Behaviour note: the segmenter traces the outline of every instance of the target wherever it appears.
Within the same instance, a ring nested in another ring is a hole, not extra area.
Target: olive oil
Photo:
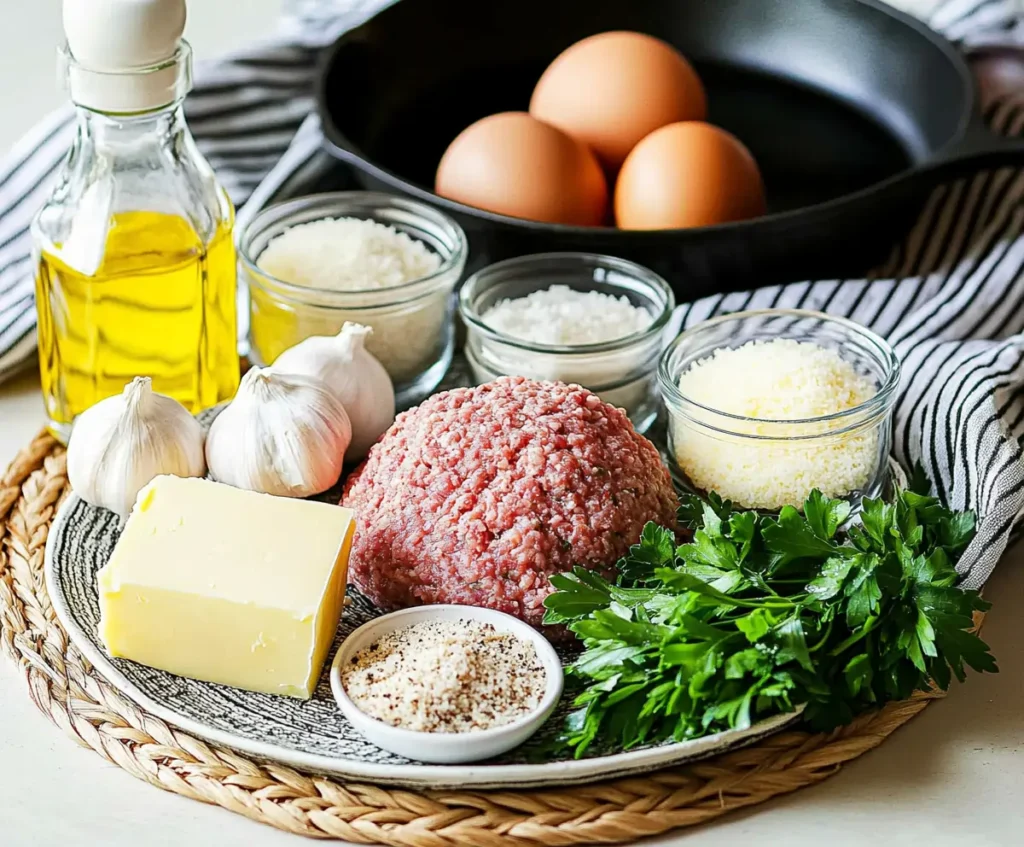
[[[116,394],[136,377],[150,377],[154,391],[173,397],[194,413],[232,397],[239,384],[236,321],[236,266],[233,239],[234,207],[189,131],[183,105],[192,83],[192,51],[183,38],[184,0],[145,0],[134,17],[119,14],[124,0],[93,0],[86,13],[76,4],[65,3],[65,43],[58,51],[60,67],[75,111],[76,130],[71,147],[31,228],[35,266],[41,382],[51,432],[60,439],[68,438],[75,418],[99,401]]]
[[[59,435],[65,435],[75,416],[103,398],[119,393],[135,376],[151,376],[154,391],[174,397],[194,413],[233,396],[239,384],[235,305],[236,269],[230,217],[221,223],[207,244],[181,216],[153,211],[114,212],[99,270],[87,277],[64,264],[55,251],[40,250],[37,265],[38,336],[42,389],[51,427]]]

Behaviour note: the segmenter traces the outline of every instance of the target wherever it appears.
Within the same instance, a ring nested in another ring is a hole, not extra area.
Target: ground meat
[[[637,541],[647,520],[674,527],[676,500],[668,474],[655,447],[635,432],[625,413],[602,402],[595,394],[578,386],[508,377],[474,388],[455,389],[434,396],[399,417],[346,484],[342,503],[356,511],[357,528],[350,560],[350,577],[360,590],[379,605],[390,608],[426,603],[451,603],[484,606],[510,613],[536,626],[542,622],[544,598],[552,591],[548,577],[577,565],[606,572]]]

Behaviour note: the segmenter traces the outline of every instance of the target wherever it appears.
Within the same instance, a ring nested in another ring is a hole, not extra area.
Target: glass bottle
[[[69,0],[65,0],[65,27],[69,42],[60,52],[62,67],[77,114],[77,134],[53,191],[33,223],[39,351],[42,388],[50,429],[65,439],[76,416],[99,400],[117,393],[135,376],[150,376],[155,391],[174,397],[195,413],[233,396],[239,384],[235,299],[236,263],[232,232],[234,207],[193,141],[183,115],[182,102],[191,85],[191,49],[180,37],[184,21],[184,0],[143,0],[158,16],[134,22],[137,32],[100,29],[69,17]],[[167,58],[153,61],[162,44]],[[115,7],[126,0],[97,0]],[[138,49],[123,44],[135,35]],[[108,67],[112,50],[119,67]],[[82,53],[104,58],[101,65]]]

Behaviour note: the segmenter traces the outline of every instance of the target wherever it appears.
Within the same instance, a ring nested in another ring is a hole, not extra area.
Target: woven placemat
[[[824,780],[847,762],[878,746],[888,735],[921,712],[936,695],[928,694],[888,706],[828,735],[791,730],[699,764],[585,786],[531,790],[421,792],[341,782],[251,760],[227,749],[213,747],[145,713],[110,686],[77,651],[56,619],[44,584],[43,563],[47,532],[61,500],[68,490],[63,447],[43,433],[20,453],[0,481],[0,646],[18,665],[34,704],[71,738],[151,785],[232,811],[292,833],[364,843],[425,847],[520,847],[622,843],[707,821]]]

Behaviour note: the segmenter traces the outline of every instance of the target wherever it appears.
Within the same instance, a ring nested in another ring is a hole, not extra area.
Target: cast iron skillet
[[[977,113],[971,72],[955,48],[927,27],[875,0],[519,0],[509,3],[472,0],[403,0],[341,38],[326,60],[318,89],[319,108],[330,152],[354,168],[358,183],[424,199],[454,214],[470,237],[472,266],[525,253],[582,249],[631,259],[660,271],[684,298],[789,280],[857,275],[878,261],[904,232],[935,184],[976,166],[1024,162],[1024,143],[992,136]],[[588,35],[615,28],[647,32],[674,44],[693,61],[708,90],[711,121],[733,132],[750,147],[764,174],[770,213],[761,219],[700,229],[636,232],[548,225],[497,215],[439,198],[431,192],[436,165],[449,142],[472,121],[496,111],[526,109],[532,88],[546,64],[568,45]]]

